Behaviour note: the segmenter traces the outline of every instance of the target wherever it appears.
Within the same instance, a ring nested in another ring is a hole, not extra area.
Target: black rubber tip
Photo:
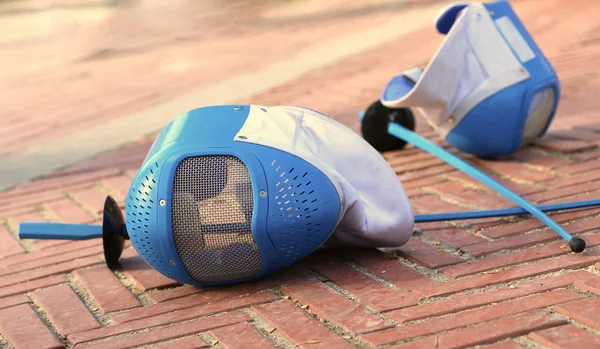
[[[125,240],[129,238],[126,229],[124,217],[118,205],[111,196],[107,196],[104,204],[102,229],[103,233],[103,244],[105,260],[107,267],[111,269],[118,265],[124,246]]]
[[[385,152],[395,150],[400,150],[405,147],[406,142],[389,134],[388,129],[390,122],[394,122],[414,132],[416,124],[413,113],[410,109],[406,108],[393,109],[385,107],[378,99],[368,107],[361,122],[361,132],[365,140],[374,148],[380,152]]]
[[[572,251],[576,253],[580,253],[584,251],[586,246],[586,244],[584,240],[580,238],[576,237],[574,237],[569,241],[569,245]]]

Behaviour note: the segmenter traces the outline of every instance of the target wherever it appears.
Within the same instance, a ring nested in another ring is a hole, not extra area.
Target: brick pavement
[[[44,35],[32,33],[28,37],[2,42],[1,38],[8,34],[0,34],[0,66],[11,68],[0,71],[0,103],[3,107],[0,113],[0,157],[101,124],[249,71],[261,69],[280,61],[294,57],[298,51],[341,36],[349,35],[391,19],[408,6],[396,1],[364,0],[359,5],[349,6],[349,0],[326,2],[312,0],[289,4],[276,1],[259,1],[238,0],[226,2],[211,0],[181,0],[164,2],[120,0],[122,7],[111,8],[94,1],[99,18],[93,20],[74,10],[65,13],[60,6],[73,6],[73,1],[57,0],[26,1],[34,9],[54,4],[59,8],[52,11],[37,11],[29,23],[31,27],[39,26],[46,30]],[[0,13],[0,19],[23,22],[22,14]],[[23,29],[20,24],[12,29],[20,33]],[[79,27],[74,26],[73,20],[81,22]]]
[[[600,304],[600,208],[552,214],[574,235],[584,236],[589,246],[584,254],[573,254],[561,239],[530,216],[417,225],[418,231],[408,244],[397,251],[386,253],[374,250],[319,250],[297,265],[262,280],[228,287],[198,288],[177,284],[147,267],[131,247],[124,252],[121,270],[112,273],[102,265],[101,242],[17,241],[14,236],[19,221],[60,221],[78,223],[97,222],[105,194],[111,194],[122,204],[132,176],[143,159],[153,137],[149,138],[0,194],[0,276],[0,345],[22,348],[56,348],[76,346],[86,348],[254,348],[466,348],[478,346],[488,349],[552,348],[600,348],[600,318],[596,309]],[[593,14],[600,5],[597,1],[544,1],[544,15],[539,14],[540,1],[524,0],[512,2],[558,70],[565,96],[550,136],[502,161],[485,161],[461,155],[535,203],[551,203],[600,197],[600,186],[595,175],[600,155],[597,70],[592,64],[600,52],[593,28]],[[315,73],[247,100],[254,103],[304,105],[322,111],[356,129],[356,113],[374,100],[389,77],[403,68],[425,62],[439,43],[439,36],[425,30]],[[440,212],[513,206],[502,198],[430,156],[410,147],[404,150],[384,154],[409,193],[414,209],[420,212]],[[432,140],[440,141],[420,120],[418,131]]]

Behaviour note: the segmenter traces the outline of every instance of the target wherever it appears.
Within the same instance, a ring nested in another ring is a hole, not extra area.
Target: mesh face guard
[[[177,167],[173,184],[173,199],[171,211],[173,240],[180,258],[187,273],[197,282],[222,282],[253,277],[261,271],[263,266],[262,257],[251,231],[253,204],[251,179],[247,167],[238,159],[232,156],[202,156],[186,158]]]

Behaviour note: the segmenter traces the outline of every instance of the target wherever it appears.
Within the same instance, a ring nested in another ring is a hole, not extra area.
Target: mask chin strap
[[[521,207],[523,213],[528,212],[544,223],[568,242],[570,247],[573,252],[579,253],[585,250],[586,244],[584,240],[578,237],[573,237],[541,210],[517,194],[459,158],[430,142],[426,139],[394,122],[391,122],[388,127],[388,132],[392,135],[416,146],[435,156],[492,189]],[[456,217],[456,214],[451,213],[449,218]],[[480,210],[480,217],[483,216]]]

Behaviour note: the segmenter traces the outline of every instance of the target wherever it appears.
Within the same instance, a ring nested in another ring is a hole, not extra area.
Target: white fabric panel
[[[396,174],[383,157],[361,137],[349,128],[326,116],[308,109],[282,106],[266,107],[253,105],[245,123],[236,136],[235,141],[254,143],[278,149],[300,157],[320,169],[335,185],[342,201],[342,208],[337,227],[327,242],[327,245],[366,247],[398,247],[406,243],[413,232],[414,218],[411,206],[406,193]]]
[[[395,101],[381,101],[385,106],[393,108],[404,107],[419,107],[425,110],[428,121],[444,135],[474,106],[494,93],[506,87],[527,79],[529,75],[502,36],[490,15],[481,3],[473,3],[462,11],[436,53],[425,69],[420,79],[411,92]],[[509,27],[506,21],[500,21],[505,29]],[[452,115],[455,120],[448,122]]]

